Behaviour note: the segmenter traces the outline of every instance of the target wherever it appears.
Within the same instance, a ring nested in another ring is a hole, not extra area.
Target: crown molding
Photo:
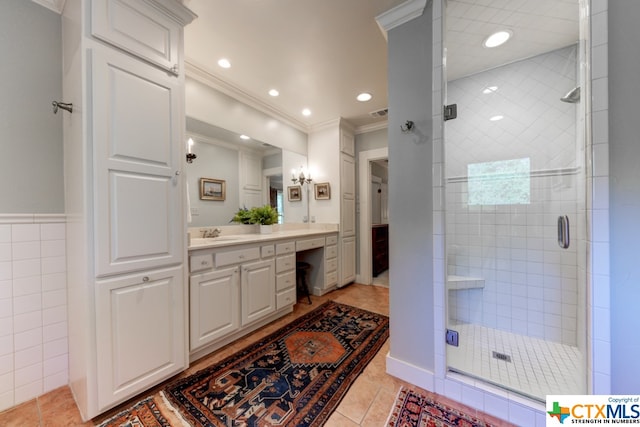
[[[241,102],[288,125],[305,133],[309,133],[310,129],[306,124],[275,108],[261,100],[230,83],[221,79],[207,71],[201,66],[197,65],[193,60],[186,58],[185,65],[186,76],[191,78]]]
[[[376,131],[386,129],[388,128],[388,121],[386,120],[384,121],[375,123],[367,125],[360,126],[356,128],[354,132],[357,136],[357,134],[362,134]]]
[[[66,0],[32,0],[33,2],[49,9],[59,14],[61,14],[64,8],[64,7]]]
[[[388,31],[401,25],[413,19],[422,15],[427,4],[427,0],[409,0],[377,16],[376,21],[386,40]]]

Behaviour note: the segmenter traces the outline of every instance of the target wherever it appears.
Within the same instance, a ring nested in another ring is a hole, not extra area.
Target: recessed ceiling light
[[[302,114],[305,116],[310,116],[311,114],[311,110],[307,108],[306,108],[302,110]]]
[[[268,90],[270,91],[268,92],[270,96],[275,97],[279,96],[279,91],[275,89],[270,89],[272,90]]]
[[[503,44],[509,40],[513,33],[509,30],[502,30],[492,34],[484,40],[483,45],[484,47],[491,48],[499,46]]]
[[[496,86],[487,86],[489,87],[485,87],[483,91],[482,90],[483,94],[489,94],[497,91],[498,87]]]
[[[357,95],[356,99],[361,102],[366,102],[372,99],[372,95],[370,93],[364,92]]]
[[[230,68],[231,66],[231,64],[229,60],[225,58],[222,58],[218,60],[218,65],[223,68]]]
[[[493,121],[498,121],[503,119],[505,117],[502,115],[497,115],[492,117],[488,120]]]
[[[243,134],[239,136],[241,137],[240,138],[244,140],[248,140],[251,138],[248,136]]]

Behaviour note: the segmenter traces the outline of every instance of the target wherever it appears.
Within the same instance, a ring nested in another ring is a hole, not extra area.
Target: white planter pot
[[[260,234],[271,234],[273,229],[272,225],[260,225]]]

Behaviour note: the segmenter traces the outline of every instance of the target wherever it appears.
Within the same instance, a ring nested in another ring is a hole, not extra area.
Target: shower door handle
[[[570,243],[569,218],[565,215],[558,217],[557,226],[558,244],[561,248],[566,249],[569,247]]]

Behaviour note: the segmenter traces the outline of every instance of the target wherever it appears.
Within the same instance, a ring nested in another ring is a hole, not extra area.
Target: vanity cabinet
[[[283,242],[276,245],[276,305],[277,309],[293,305],[296,301],[296,256],[295,252],[296,246],[295,242]]]
[[[185,369],[188,361],[186,314],[185,254],[184,182],[182,178],[184,134],[184,80],[182,62],[183,27],[196,17],[180,1],[171,0],[67,0],[63,12],[63,101],[73,104],[73,114],[63,113],[65,181],[65,210],[68,216],[67,233],[67,266],[69,349],[69,382],[83,419],[90,419]]]
[[[240,329],[240,267],[234,267],[208,271],[200,274],[192,274],[190,278],[190,351],[200,348]]]
[[[264,261],[255,262],[242,265],[241,270],[242,310],[242,325],[245,326],[255,321],[259,320],[276,311],[276,298],[274,266],[274,260],[262,260]]]
[[[352,282],[356,279],[356,209],[355,190],[356,186],[354,148],[354,135],[345,129],[340,129],[341,138],[340,171],[341,190],[340,195],[341,200],[340,207],[340,258],[341,262],[340,269],[339,285],[343,285]]]

